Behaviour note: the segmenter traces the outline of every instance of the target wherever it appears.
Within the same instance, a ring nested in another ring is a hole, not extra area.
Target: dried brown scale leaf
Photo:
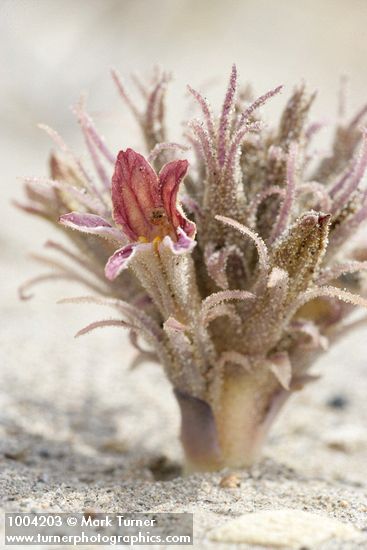
[[[318,213],[305,214],[289,229],[287,234],[279,239],[275,244],[271,260],[271,264],[286,271],[289,277],[289,287],[286,303],[290,302],[301,292],[307,289],[314,280],[321,263],[327,247],[330,215]]]

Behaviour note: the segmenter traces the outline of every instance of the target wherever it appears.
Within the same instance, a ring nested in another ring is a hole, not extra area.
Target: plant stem
[[[188,395],[176,390],[175,394],[181,409],[181,440],[186,458],[185,471],[189,473],[195,471],[207,471],[218,470],[226,467],[233,468],[246,468],[252,465],[259,457],[267,434],[278,412],[290,394],[282,389],[271,373],[264,369],[259,368],[255,373],[245,373],[241,371],[235,371],[224,379],[219,405],[214,412],[207,402]]]

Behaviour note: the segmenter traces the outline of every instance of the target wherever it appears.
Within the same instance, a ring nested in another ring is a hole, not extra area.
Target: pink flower
[[[81,214],[74,212],[61,216],[60,223],[87,233],[97,234],[124,243],[107,261],[105,272],[107,279],[114,280],[127,265],[137,250],[155,247],[157,251],[161,243],[171,248],[172,252],[178,254],[189,251],[196,245],[194,238],[196,231],[196,225],[186,218],[178,202],[177,196],[180,184],[187,172],[188,164],[187,160],[178,160],[170,162],[163,167],[158,175],[143,156],[131,149],[118,153],[112,180],[113,219],[118,228],[114,228],[109,222],[100,217],[93,214]]]
[[[133,241],[143,238],[148,241],[152,241],[156,238],[163,238],[168,234],[173,241],[177,241],[177,231],[180,227],[188,237],[193,237],[196,231],[195,224],[187,220],[177,204],[177,195],[179,186],[187,171],[188,163],[185,159],[171,162],[165,165],[158,176],[144,157],[130,148],[125,151],[121,151],[118,155],[112,180],[112,190],[113,216],[116,224],[121,226],[125,234]]]

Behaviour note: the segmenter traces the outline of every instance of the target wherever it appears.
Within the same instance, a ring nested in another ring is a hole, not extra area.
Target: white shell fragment
[[[330,539],[345,540],[355,539],[360,532],[352,525],[344,523],[336,519],[300,510],[284,509],[282,510],[271,510],[245,514],[224,524],[209,533],[209,538],[214,541],[232,543],[244,543],[274,548],[290,548],[299,549],[303,547],[315,548],[320,544]]]

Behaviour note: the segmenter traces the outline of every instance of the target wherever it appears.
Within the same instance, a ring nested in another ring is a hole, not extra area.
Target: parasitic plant
[[[48,240],[46,246],[63,256],[63,260],[37,257],[52,269],[20,287],[21,297],[28,298],[28,289],[42,280],[64,278],[84,284],[93,294],[63,301],[101,304],[117,310],[117,318],[94,322],[77,333],[84,334],[99,327],[118,326],[128,329],[132,343],[139,351],[135,364],[145,359],[159,361],[172,385],[181,413],[181,437],[188,471],[249,466],[258,456],[266,435],[282,405],[292,393],[317,378],[308,372],[314,360],[342,335],[365,320],[352,317],[353,306],[367,306],[364,272],[367,267],[367,246],[353,238],[357,230],[367,219],[367,191],[361,186],[367,163],[367,131],[362,127],[366,106],[348,122],[342,115],[336,123],[331,151],[323,156],[313,148],[313,137],[322,125],[307,119],[315,95],[309,95],[303,85],[295,89],[275,127],[265,126],[258,110],[281,91],[281,86],[254,100],[250,88],[239,89],[234,65],[221,113],[215,117],[203,95],[189,87],[188,92],[200,107],[201,117],[185,124],[184,145],[167,141],[164,104],[169,75],[157,72],[147,85],[133,77],[144,108],[136,105],[116,72],[112,73],[119,93],[139,124],[144,140],[141,153],[131,149],[112,153],[100,136],[82,101],[74,108],[92,161],[88,169],[54,130],[44,127],[58,147],[50,159],[50,177],[25,179],[26,202],[17,206],[54,224],[71,240],[72,248]]]

